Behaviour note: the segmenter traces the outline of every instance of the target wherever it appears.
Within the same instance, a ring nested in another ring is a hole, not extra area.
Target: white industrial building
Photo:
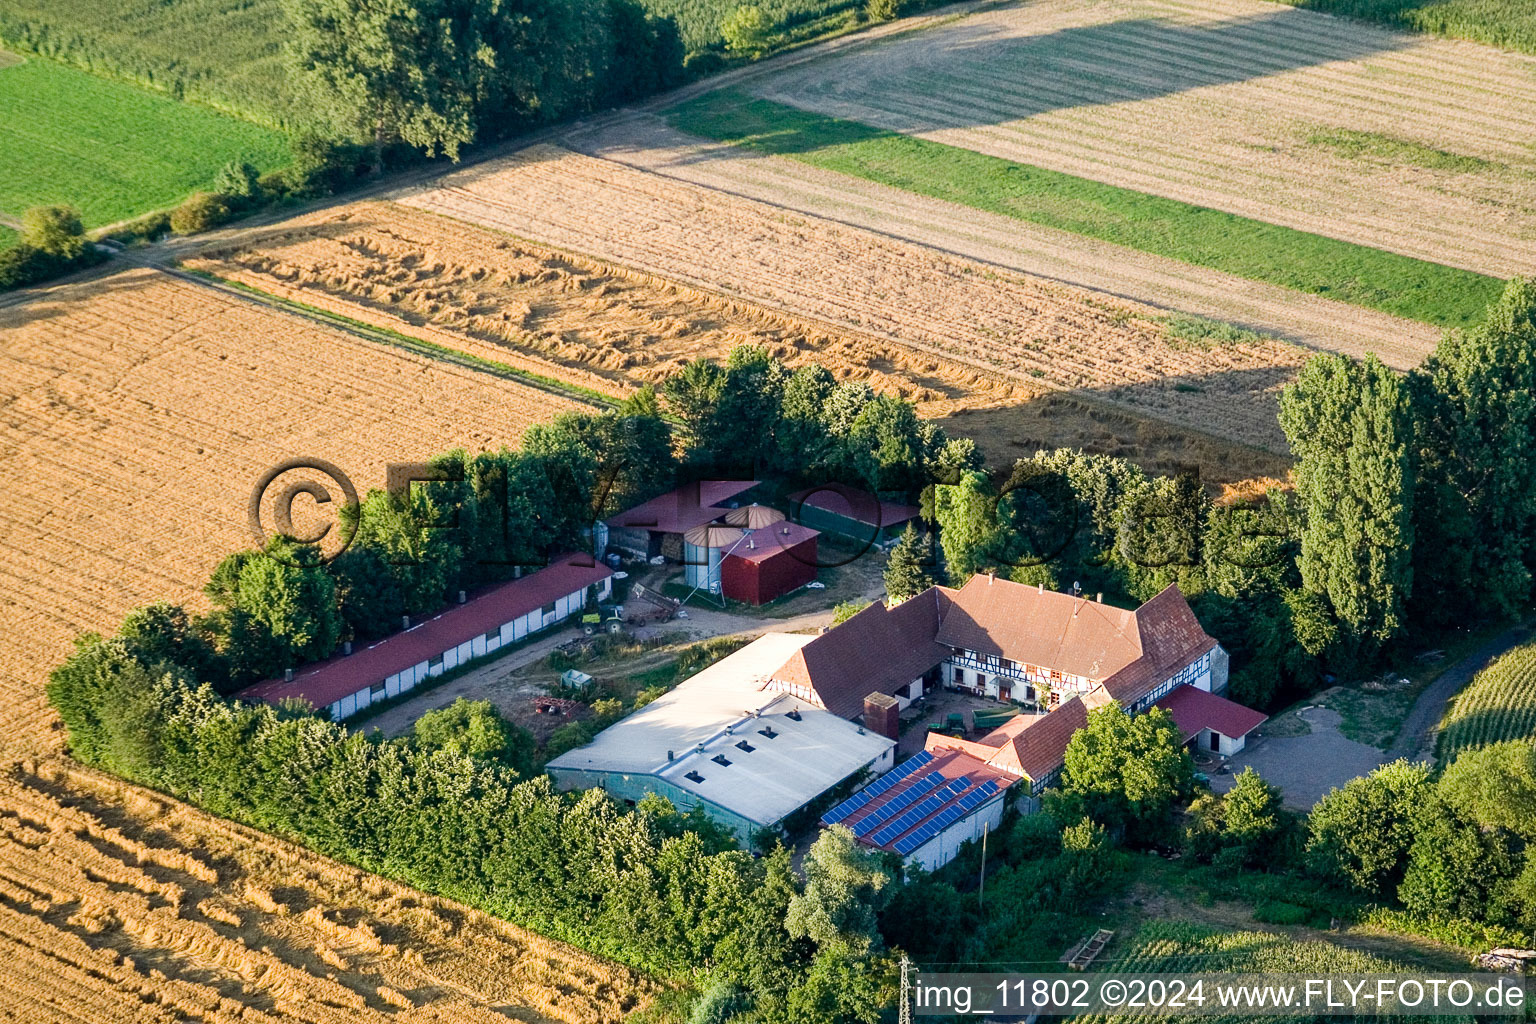
[[[632,804],[648,793],[659,793],[683,811],[699,807],[747,843],[759,830],[777,827],[784,819],[839,784],[863,772],[879,775],[893,766],[895,742],[793,695],[763,689],[770,674],[813,636],[777,633],[766,635],[687,680],[668,693],[599,734],[591,744],[565,753],[546,766],[561,789],[600,787]]]

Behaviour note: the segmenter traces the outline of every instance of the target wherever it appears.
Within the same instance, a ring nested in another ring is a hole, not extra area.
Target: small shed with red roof
[[[1173,719],[1186,744],[1192,744],[1198,749],[1230,757],[1244,749],[1247,735],[1266,720],[1267,716],[1247,707],[1189,684],[1183,684],[1156,702],[1156,706],[1165,709]]]
[[[587,603],[588,588],[595,588],[598,601],[610,597],[612,572],[588,554],[565,554],[536,572],[490,588],[468,600],[355,653],[336,656],[304,668],[289,679],[266,680],[239,692],[238,698],[273,703],[294,697],[326,710],[333,721],[341,721],[376,703],[409,691],[426,680],[508,646],[581,612]]]
[[[764,604],[812,582],[817,576],[817,540],[820,531],[788,521],[781,521],[749,533],[727,550],[720,562],[721,590],[726,598],[756,605]]]

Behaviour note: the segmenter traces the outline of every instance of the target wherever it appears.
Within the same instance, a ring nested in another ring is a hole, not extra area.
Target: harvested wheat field
[[[0,473],[7,481],[0,500],[0,749],[22,754],[54,750],[59,742],[41,690],[48,670],[66,656],[77,632],[112,629],[129,609],[156,601],[197,602],[205,576],[223,555],[252,543],[247,508],[253,486],[267,468],[292,457],[320,457],[342,468],[360,493],[383,486],[387,462],[419,460],[456,447],[478,450],[516,443],[524,428],[575,405],[514,382],[392,349],[263,308],[224,293],[151,270],[131,270],[62,288],[0,312]]]
[[[1283,458],[1127,412],[1092,398],[1044,390],[1036,377],[1011,375],[893,341],[889,337],[771,310],[723,294],[526,242],[396,204],[371,203],[315,214],[205,251],[188,265],[311,305],[410,333],[616,395],[663,379],[690,358],[722,357],[738,343],[760,343],[791,364],[817,360],[843,379],[859,379],[915,402],[921,415],[978,440],[996,463],[1044,448],[1065,445],[1135,457],[1153,471],[1198,463],[1214,484],[1283,473]],[[1020,320],[1009,329],[1057,333],[1065,342],[1108,337],[1127,349],[1142,345],[1167,357],[1220,363],[1225,352],[1170,351],[1162,324],[1138,307],[1097,305],[1060,289],[1032,292],[1018,282],[959,273],[958,281],[992,289]],[[1266,345],[1255,347],[1294,360],[1294,349]],[[1196,393],[1173,391],[1176,400],[1196,399]],[[1277,381],[1289,371],[1267,369]]]
[[[429,897],[58,759],[0,767],[0,951],[6,981],[0,985],[0,1019],[38,1024],[108,1024],[193,1022],[259,1024],[363,1024],[371,1021],[598,1024],[617,1021],[649,998],[654,986],[636,973],[442,899]]]
[[[1536,272],[1536,59],[1479,45],[1409,34],[1257,0],[1035,0],[985,9],[953,23],[756,79],[746,88],[764,98],[988,154],[1500,277]]]
[[[1284,444],[1275,420],[1274,394],[1306,357],[1305,350],[1274,340],[1256,340],[1199,348],[1170,337],[1158,310],[1146,305],[1100,296],[1035,278],[1002,273],[985,265],[826,221],[784,214],[771,207],[543,144],[491,164],[449,175],[439,187],[402,196],[400,202],[615,263],[723,297],[807,318],[836,333],[849,331],[890,342],[934,360],[956,363],[1037,393],[1066,394],[1183,428],[1281,452]]]
[[[675,129],[660,114],[633,112],[602,119],[563,138],[563,143],[580,152],[682,182],[767,204],[779,212],[812,217],[916,244],[992,267],[1154,306],[1228,322],[1306,346],[1359,356],[1372,351],[1400,371],[1419,365],[1443,333],[1436,326],[1338,300],[1246,278],[1040,224],[964,206],[777,155],[763,155],[747,148],[704,141]]]

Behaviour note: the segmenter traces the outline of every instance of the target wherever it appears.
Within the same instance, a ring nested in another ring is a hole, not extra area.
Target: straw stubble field
[[[251,543],[246,511],[252,487],[264,470],[291,457],[319,457],[343,469],[360,492],[383,486],[387,462],[419,460],[459,446],[476,450],[515,444],[525,427],[576,405],[519,384],[396,350],[282,315],[208,288],[146,269],[120,272],[0,311],[0,471],[7,481],[0,502],[0,754],[50,752],[60,743],[41,691],[48,669],[66,655],[77,632],[112,629],[129,609],[157,601],[198,602],[202,581],[222,556]]]
[[[755,81],[749,90],[768,99],[1029,164],[1501,277],[1536,272],[1536,59],[1469,43],[1419,36],[1255,0],[1034,0],[991,8],[932,31],[910,34],[830,60],[813,61]]]
[[[815,221],[764,216],[756,205],[668,187],[664,180],[565,152],[540,150],[497,174],[497,207],[517,228],[541,230],[532,196],[549,180],[584,189],[580,173],[617,174],[625,187],[659,189],[679,223],[665,217],[631,233],[626,266],[531,243],[404,205],[373,203],[312,215],[204,252],[189,266],[299,301],[614,394],[663,380],[689,358],[722,358],[738,343],[759,343],[792,365],[816,360],[842,379],[859,379],[915,402],[920,414],[979,441],[994,461],[1004,462],[1042,447],[1069,445],[1126,455],[1157,471],[1197,462],[1215,483],[1284,474],[1284,459],[1254,446],[1276,445],[1272,392],[1304,355],[1288,345],[1261,340],[1203,349],[1173,337],[1157,311],[942,257]],[[597,210],[602,184],[593,182],[559,218],[623,216],[619,207]],[[691,249],[678,244],[680,235],[712,224],[712,233]],[[783,288],[764,295],[767,279]],[[570,227],[560,241],[578,241]]]
[[[223,822],[155,794],[46,758],[0,767],[0,962],[0,1019],[42,1024],[108,1024],[198,1022],[209,1024],[367,1024],[371,1022],[482,1024],[515,1020],[538,1024],[611,1024],[647,1000],[654,986],[635,973],[457,905],[332,862],[247,828]]]
[[[435,188],[403,195],[400,202],[642,271],[658,278],[804,318],[831,328],[894,342],[904,349],[971,368],[1038,393],[1054,392],[1245,444],[1284,451],[1274,412],[1274,394],[1304,360],[1306,351],[1284,343],[1260,339],[1216,347],[1192,347],[1169,337],[1155,308],[1015,274],[916,245],[816,218],[786,214],[769,206],[549,145],[537,145],[493,164],[452,175]]]

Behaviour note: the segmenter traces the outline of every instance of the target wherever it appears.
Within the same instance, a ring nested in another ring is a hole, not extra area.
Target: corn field
[[[1438,743],[1438,754],[1442,761],[1448,762],[1462,751],[1509,740],[1528,740],[1536,738],[1536,644],[1517,648],[1502,656],[1479,673],[1454,701],[1442,721]]]

